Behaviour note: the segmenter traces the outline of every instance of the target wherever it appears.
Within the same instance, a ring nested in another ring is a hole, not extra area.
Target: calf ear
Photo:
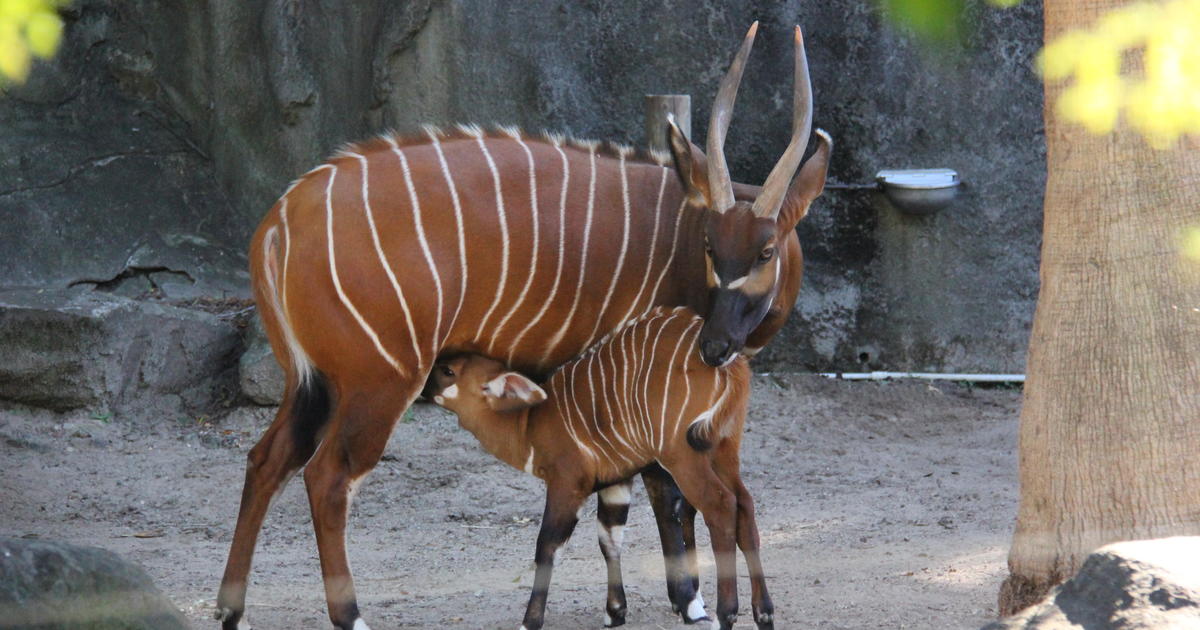
[[[484,386],[484,394],[488,404],[493,410],[501,412],[515,411],[532,407],[544,402],[547,396],[543,389],[531,380],[523,375],[515,372],[506,372],[488,382]]]
[[[832,147],[832,138],[821,128],[814,131],[818,137],[818,145],[816,151],[804,164],[792,182],[786,195],[778,221],[781,226],[791,229],[806,215],[811,203],[823,193]]]

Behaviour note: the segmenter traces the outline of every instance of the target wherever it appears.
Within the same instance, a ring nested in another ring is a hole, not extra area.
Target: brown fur
[[[758,536],[753,514],[753,502],[740,479],[738,453],[749,394],[749,367],[742,357],[723,367],[708,367],[698,357],[693,344],[702,321],[688,310],[659,308],[602,341],[578,359],[560,367],[541,388],[492,359],[472,354],[437,363],[431,397],[457,415],[462,426],[474,434],[486,450],[515,468],[523,469],[545,480],[548,488],[546,514],[538,541],[538,558],[550,558],[558,544],[564,543],[574,522],[568,519],[591,491],[625,480],[656,460],[676,476],[687,500],[700,509],[711,530],[718,567],[719,594],[718,609],[726,620],[737,611],[732,552],[734,539],[745,554],[750,570],[756,619],[772,611],[758,554]],[[539,574],[525,619],[542,620],[550,568],[539,559]],[[693,426],[700,426],[717,448],[697,450],[689,434]],[[608,365],[607,375],[596,371]]]

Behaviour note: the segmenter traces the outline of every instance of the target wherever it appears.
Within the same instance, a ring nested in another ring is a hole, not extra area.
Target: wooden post
[[[646,141],[649,148],[658,151],[669,152],[667,114],[671,113],[684,135],[690,139],[691,129],[690,95],[645,95],[645,123]]]

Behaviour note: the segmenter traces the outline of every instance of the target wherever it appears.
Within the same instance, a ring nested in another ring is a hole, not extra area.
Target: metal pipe
[[[977,382],[1000,383],[1025,383],[1025,374],[981,374],[947,373],[890,372],[882,371],[874,371],[872,372],[846,373],[841,372],[829,373],[817,373],[823,377],[844,380],[879,380],[908,378],[913,379]]]
[[[827,190],[837,190],[858,191],[862,190],[875,191],[880,191],[882,188],[878,182],[874,182],[865,184],[847,183],[843,183],[827,181],[824,187]]]

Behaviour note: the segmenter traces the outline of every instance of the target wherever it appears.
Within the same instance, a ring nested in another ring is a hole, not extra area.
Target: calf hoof
[[[705,611],[704,602],[701,596],[698,593],[695,598],[689,603],[686,610],[681,612],[677,610],[685,624],[692,624],[710,619]]]
[[[621,609],[619,610],[612,610],[606,611],[604,619],[604,627],[609,628],[621,626],[626,623],[626,609]]]
[[[712,630],[731,630],[736,622],[738,616],[736,612],[721,616],[718,614],[716,619],[712,620]]]
[[[773,612],[757,612],[755,615],[755,620],[758,630],[774,630],[773,616]]]
[[[239,626],[239,621],[243,618],[244,611],[239,610],[235,610],[229,607],[219,607],[214,614],[214,619],[221,622],[221,626],[222,630],[238,630]]]

